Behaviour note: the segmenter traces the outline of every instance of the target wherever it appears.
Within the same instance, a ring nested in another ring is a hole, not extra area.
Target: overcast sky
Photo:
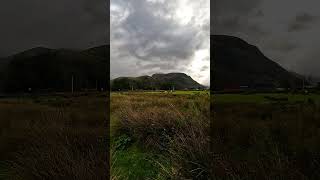
[[[108,23],[109,19],[109,7],[108,0],[23,0],[1,0],[0,5],[0,57],[5,56],[38,46],[43,46],[53,48],[71,48],[82,49],[108,43],[109,41],[108,37],[109,31]]]
[[[110,8],[111,22],[110,42],[111,44],[111,78],[122,76],[128,76],[151,75],[155,73],[182,72],[187,74],[197,81],[203,84],[208,85],[210,81],[210,59],[209,55],[210,47],[210,0],[135,0],[111,0]]]
[[[307,75],[312,75],[320,77],[320,38],[319,34],[320,30],[320,13],[319,9],[320,5],[320,0],[308,0],[306,1],[298,0],[215,0],[212,2],[211,15],[212,20],[211,29],[211,34],[220,34],[233,35],[241,38],[252,44],[258,46],[263,53],[268,57],[284,66],[285,68]]]
[[[124,76],[149,75],[159,72],[185,72],[201,83],[209,84],[209,19],[209,0],[111,0],[110,10],[111,20],[111,30],[110,34],[111,48],[111,77]],[[252,44],[256,45],[263,51],[265,55],[289,69],[303,74],[320,76],[320,52],[318,48],[320,44],[320,10],[320,1],[316,0],[303,1],[299,0],[212,0],[211,18],[215,22],[211,24],[211,33],[232,35],[240,37]],[[82,49],[108,43],[109,39],[108,16],[109,12],[108,0],[57,0],[53,1],[33,0],[24,1],[18,0],[1,0],[0,7],[0,57],[10,55],[37,46],[43,46],[53,48],[73,48]]]

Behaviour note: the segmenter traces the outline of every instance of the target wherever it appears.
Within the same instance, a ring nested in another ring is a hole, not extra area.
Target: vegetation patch
[[[209,95],[205,93],[196,94],[192,92],[186,93],[113,93],[111,96],[111,112],[115,122],[111,122],[113,135],[111,135],[113,140],[112,149],[118,154],[122,154],[124,157],[129,154],[131,158],[140,158],[136,162],[144,161],[145,164],[150,166],[144,173],[145,177],[151,175],[159,179],[176,178],[185,178],[206,179],[210,177],[209,174],[210,155],[209,150],[209,122],[210,106]],[[117,155],[113,161],[117,170],[114,170],[113,176],[117,176],[116,172],[123,171],[123,169],[130,169],[131,171],[126,171],[120,179],[141,175],[140,169],[135,169],[134,164],[123,164],[117,160]]]
[[[212,139],[211,148],[213,155],[213,176],[217,179],[319,179],[320,175],[319,171],[320,167],[320,153],[319,139],[320,115],[319,96],[315,94],[254,94],[248,95],[234,94],[214,95],[213,111],[214,117],[211,125]]]
[[[1,116],[0,125],[0,179],[24,179],[28,180],[45,179],[106,179],[108,176],[108,133],[106,125],[106,108],[107,99],[97,94],[91,94],[69,98],[66,93],[62,96],[44,96],[0,99],[0,112]]]

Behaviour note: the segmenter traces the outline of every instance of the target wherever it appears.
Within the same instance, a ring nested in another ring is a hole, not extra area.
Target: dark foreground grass
[[[41,179],[107,179],[108,175],[108,159],[107,134],[106,119],[107,121],[106,106],[107,100],[105,94],[86,94],[74,96],[65,94],[57,96],[12,98],[0,100],[0,168],[0,177],[3,179],[24,179],[28,180]]]
[[[181,179],[185,178],[190,179],[207,179],[210,177],[209,172],[210,167],[209,138],[209,116],[210,106],[209,95],[205,93],[190,94],[186,93],[181,94],[155,93],[116,93],[111,95],[112,131],[112,148],[115,155],[112,158],[113,165],[112,172],[114,179],[146,179]],[[122,176],[118,177],[120,171]]]
[[[244,101],[239,100],[239,96],[244,97],[246,95],[217,95],[216,100],[213,104],[213,122],[211,123],[212,135],[211,149],[213,153],[213,179],[300,179],[320,179],[320,111],[319,96],[315,95],[297,95],[273,94],[263,95],[259,94],[246,96],[248,98],[255,96],[256,101],[243,99]],[[222,96],[227,99],[220,99]],[[236,98],[234,101],[230,100]]]

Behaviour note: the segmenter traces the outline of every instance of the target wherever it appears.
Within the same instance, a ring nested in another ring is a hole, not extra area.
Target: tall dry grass
[[[213,102],[210,110],[210,100],[208,96],[190,95],[154,94],[132,93],[134,94],[115,94],[111,100],[111,111],[117,117],[118,122],[115,126],[115,136],[125,134],[130,137],[144,149],[164,155],[169,158],[171,167],[159,166],[165,175],[169,175],[173,179],[264,179],[268,180],[279,179],[320,179],[320,146],[319,142],[320,136],[320,105],[312,101],[298,102],[280,101],[255,104],[251,103],[220,103]]]
[[[246,104],[241,103],[225,104],[214,103],[214,115],[212,124],[212,139],[211,148],[214,156],[213,171],[213,177],[223,179],[307,179],[320,179],[320,146],[319,142],[320,138],[320,106],[314,103],[306,102],[293,103],[285,102],[284,103]]]
[[[185,178],[208,179],[209,175],[210,154],[209,149],[209,139],[210,105],[209,96],[204,94],[200,95],[149,94],[143,93],[130,93],[128,94],[114,94],[111,98],[111,112],[116,116],[118,121],[115,127],[115,137],[125,134],[138,143],[141,148],[167,156],[171,163],[172,168],[166,168],[160,165],[160,168],[164,173],[172,178]]]
[[[5,164],[8,179],[74,179],[107,179],[109,176],[108,132],[106,110],[107,98],[95,94],[89,96],[67,97],[37,97],[31,98],[0,100],[1,131],[2,133],[0,141],[2,145],[0,149],[1,153],[1,160],[6,162]]]

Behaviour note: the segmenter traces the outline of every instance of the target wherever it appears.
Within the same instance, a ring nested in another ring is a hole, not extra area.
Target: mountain
[[[90,54],[96,56],[105,57],[109,57],[109,46],[107,45],[103,45],[101,46],[95,47],[88,49],[82,52],[85,53]]]
[[[194,80],[189,76],[183,73],[170,73],[168,74],[156,74],[152,75],[152,78],[156,81],[154,82],[166,83],[172,84],[177,89],[202,89],[205,87]]]
[[[136,89],[149,90],[154,89],[169,90],[173,88],[177,90],[190,89],[204,89],[205,87],[194,80],[189,76],[183,73],[170,73],[166,74],[154,74],[151,76],[129,77],[120,77],[115,79],[111,81],[111,89],[114,90],[125,90]]]
[[[1,93],[4,89],[4,83],[6,75],[5,72],[7,67],[9,63],[9,60],[6,58],[0,58],[0,91]]]
[[[106,89],[109,85],[108,81],[109,81],[107,72],[109,72],[109,50],[108,46],[101,46],[81,51],[65,49],[51,49],[43,47],[36,47],[14,55],[2,59],[2,67],[0,61],[0,89],[9,92],[22,92],[27,90],[30,88],[34,91],[42,90],[53,91],[70,91],[72,79],[73,77],[74,87],[75,90],[86,89],[99,89],[103,88]]]
[[[238,88],[241,86],[247,86],[251,88],[264,88],[289,87],[293,88],[301,86],[302,80],[298,77],[280,66],[280,65],[268,58],[255,46],[250,44],[239,38],[231,36],[221,35],[212,35],[211,38],[213,54],[212,68],[213,78],[213,89],[218,90],[233,88]]]
[[[36,48],[29,49],[20,53],[10,56],[9,59],[16,58],[29,58],[33,57],[47,54],[55,50],[43,47],[34,47]]]

